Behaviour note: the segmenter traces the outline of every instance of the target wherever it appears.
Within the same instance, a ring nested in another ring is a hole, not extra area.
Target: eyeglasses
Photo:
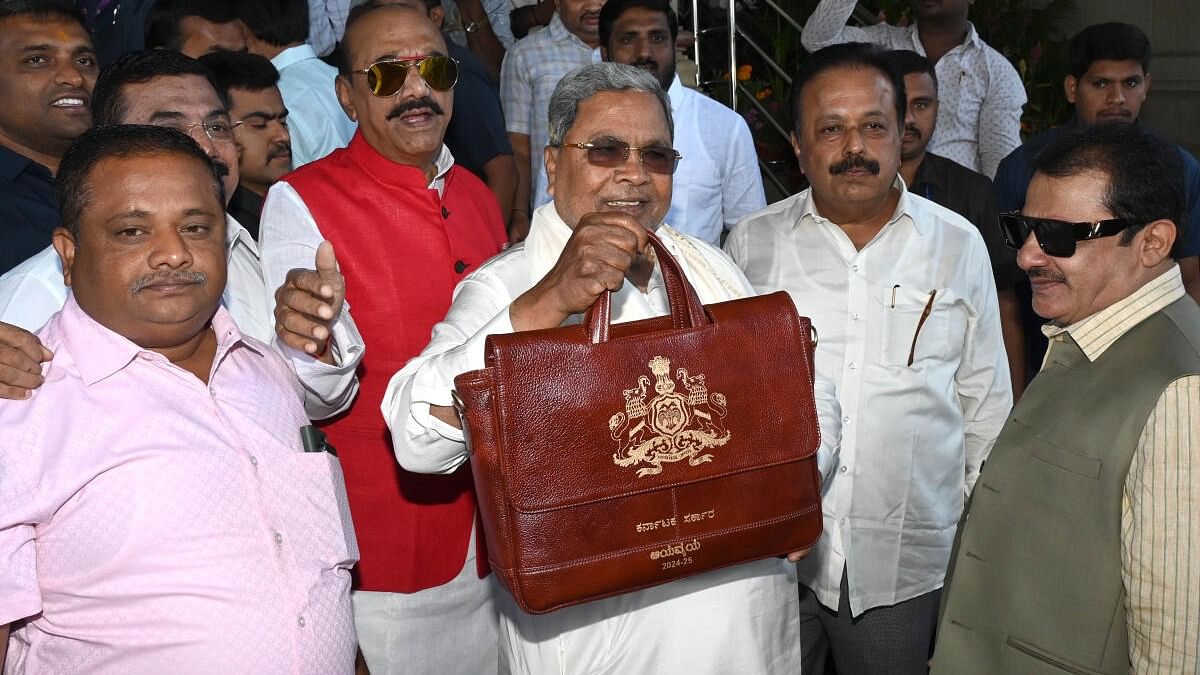
[[[200,127],[209,139],[215,142],[227,142],[233,140],[233,130],[244,123],[240,121],[233,124],[225,115],[211,115],[200,122],[188,125],[185,121],[179,120],[173,121],[169,120],[158,123],[157,126],[174,129],[190,136],[193,129]]]
[[[408,60],[383,60],[372,64],[368,67],[354,73],[367,75],[367,85],[375,96],[384,98],[393,96],[404,86],[410,68],[415,66],[422,80],[434,91],[445,92],[454,87],[458,78],[458,63],[450,57],[441,55],[431,55],[416,61]]]
[[[674,173],[682,156],[673,148],[657,146],[634,147],[622,141],[612,140],[594,143],[585,143],[563,144],[559,147],[571,147],[586,150],[588,162],[596,167],[613,168],[623,166],[628,160],[630,151],[637,151],[640,163],[648,172],[669,175]]]
[[[1092,222],[1070,222],[1052,219],[1030,217],[1014,211],[999,214],[999,221],[1006,245],[1018,250],[1026,240],[1031,232],[1035,235],[1041,250],[1049,256],[1065,258],[1075,255],[1077,242],[1115,235],[1134,224],[1122,219],[1110,219]]]

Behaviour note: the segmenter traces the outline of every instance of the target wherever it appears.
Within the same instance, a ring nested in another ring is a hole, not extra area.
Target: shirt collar
[[[27,170],[40,171],[46,179],[52,179],[52,174],[48,168],[0,144],[0,178],[10,183],[15,182],[20,175]]]
[[[1104,309],[1073,324],[1064,327],[1051,324],[1044,325],[1041,330],[1050,340],[1061,339],[1067,335],[1074,339],[1080,349],[1090,361],[1095,361],[1114,343],[1140,322],[1184,296],[1185,290],[1178,264],[1172,267],[1128,296]]]
[[[255,259],[260,259],[260,254],[258,250],[257,245],[250,233],[231,215],[226,213],[226,244],[227,254],[231,255],[238,245],[247,247]]]
[[[378,181],[389,186],[409,188],[419,185],[442,192],[445,177],[454,165],[454,158],[446,146],[442,145],[435,160],[435,175],[432,181],[426,181],[424,171],[415,166],[395,162],[382,155],[367,142],[361,131],[357,130],[346,149],[352,159],[361,166]]]
[[[559,15],[556,11],[546,29],[551,38],[555,41],[560,42],[574,40],[580,46],[590,51],[593,49],[584,42],[577,36],[569,31],[565,26]]]
[[[679,106],[684,96],[683,90],[684,88],[678,75],[675,74],[667,93],[669,98],[673,114],[679,110]]]
[[[281,71],[286,67],[301,61],[318,58],[314,50],[308,43],[307,43],[285,49],[270,60],[277,70]]]
[[[940,191],[945,191],[945,186],[946,172],[943,170],[944,166],[938,163],[936,157],[933,153],[926,151],[925,155],[920,164],[914,176],[914,182],[913,189],[917,190],[921,192],[920,188],[923,184],[927,183]]]
[[[898,172],[892,186],[900,191],[900,196],[895,210],[885,227],[890,225],[905,216],[912,224],[914,229],[918,234],[922,233],[921,219],[913,212],[913,202],[906,185]],[[804,221],[815,222],[824,222],[836,225],[816,212],[815,202],[812,198],[812,189],[811,186],[798,195],[801,199],[799,203],[800,213],[793,227],[799,227]]]
[[[149,359],[167,360],[161,354],[139,347],[128,339],[100,324],[80,308],[71,293],[63,307],[60,322],[63,343],[72,355],[85,386],[90,386],[119,372],[142,355]],[[211,322],[218,344],[214,362],[214,369],[233,346],[240,344],[259,352],[243,341],[242,335],[224,306],[218,306]]]
[[[968,21],[968,30],[967,35],[961,44],[953,49],[964,48],[980,49],[985,44],[979,35],[972,22]],[[914,22],[910,34],[913,50],[922,55],[927,56],[923,44],[920,39],[919,32]]]

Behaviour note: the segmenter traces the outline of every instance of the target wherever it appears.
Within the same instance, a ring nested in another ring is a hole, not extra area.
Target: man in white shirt
[[[608,0],[600,13],[601,52],[605,60],[643,68],[655,76],[670,98],[675,127],[674,146],[682,156],[673,179],[672,202],[665,221],[679,231],[719,245],[723,234],[745,216],[767,206],[752,136],[744,119],[734,111],[710,98],[683,86],[676,72],[677,17],[667,0]]]
[[[293,166],[297,168],[327,155],[334,150],[346,146],[357,127],[339,104],[335,92],[336,69],[319,59],[313,47],[307,43],[310,28],[307,0],[239,0],[238,5],[239,17],[246,27],[246,50],[269,59],[281,75],[278,86],[289,113],[288,123],[292,139]]]
[[[119,59],[99,77],[93,99],[97,126],[128,124],[151,124],[185,130],[212,159],[223,178],[227,200],[239,182],[238,159],[226,98],[207,69],[195,60],[174,51],[158,49],[132,53]],[[36,331],[68,298],[61,265],[53,248],[49,247],[0,278],[0,341],[0,396],[24,397],[15,389],[29,390],[42,383],[29,369],[39,355],[26,331]],[[334,330],[334,346],[322,360],[294,352],[289,355],[306,389],[306,412],[315,419],[340,413],[353,400],[358,388],[355,370],[363,352],[362,340],[347,313]],[[228,216],[226,236],[228,279],[222,300],[242,332],[270,344],[276,335],[272,311],[255,241],[236,220]],[[24,330],[19,332],[7,324],[14,324]]]
[[[821,0],[806,23],[802,35],[802,43],[809,51],[844,42],[871,42],[889,49],[908,49],[926,56],[935,66],[940,89],[940,105],[935,132],[929,150],[993,178],[1000,161],[1021,144],[1020,119],[1027,96],[1020,76],[1008,60],[983,40],[967,17],[971,0],[943,0],[939,2],[913,2],[913,23],[905,27],[882,23],[861,28],[845,25],[856,4],[855,0]]]
[[[908,191],[898,173],[905,106],[904,79],[885,56],[870,45],[838,45],[811,54],[794,78],[792,145],[811,188],[745,219],[731,233],[725,246],[759,292],[786,289],[821,334],[815,362],[818,376],[835,382],[843,420],[838,468],[832,471],[824,495],[824,534],[810,556],[799,564],[804,672],[822,673],[830,649],[839,673],[925,673],[939,597],[958,520],[983,462],[1011,406],[1011,389],[989,256],[977,228],[959,215]]]
[[[656,230],[706,304],[754,294],[744,276],[717,248],[662,224],[670,202],[671,174],[675,166],[668,101],[652,75],[620,64],[596,63],[563,78],[550,101],[550,143],[543,155],[554,201],[535,210],[528,239],[491,260],[459,284],[452,307],[425,350],[392,378],[382,404],[399,460],[408,470],[446,474],[465,464],[469,455],[451,403],[454,376],[483,366],[483,341],[489,334],[549,328],[576,321],[601,293],[612,290],[612,320],[620,322],[668,314],[668,299],[652,258],[646,256],[646,230]],[[505,591],[501,591],[500,658],[512,673],[797,673],[800,666],[797,602],[789,564],[774,558],[736,566],[651,588],[538,615],[524,614]],[[821,456],[828,457],[837,432],[824,424]],[[836,421],[827,399],[818,399],[823,421]]]

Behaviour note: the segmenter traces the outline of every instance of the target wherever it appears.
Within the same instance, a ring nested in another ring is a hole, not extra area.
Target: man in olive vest
[[[1033,285],[1033,310],[1051,321],[1043,329],[1051,344],[1040,373],[1015,407],[980,476],[959,532],[946,589],[933,664],[933,674],[1125,673],[1196,673],[1200,640],[1200,461],[1200,395],[1200,307],[1186,294],[1174,256],[1185,215],[1183,169],[1175,148],[1134,125],[1109,123],[1065,133],[1037,158],[1023,213],[1001,215],[1002,229]]]

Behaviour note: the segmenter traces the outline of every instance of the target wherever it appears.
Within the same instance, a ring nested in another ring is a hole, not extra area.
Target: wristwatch
[[[464,31],[469,34],[477,32],[490,23],[486,15],[479,20],[467,22],[464,26]]]

